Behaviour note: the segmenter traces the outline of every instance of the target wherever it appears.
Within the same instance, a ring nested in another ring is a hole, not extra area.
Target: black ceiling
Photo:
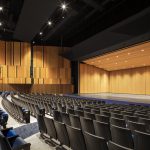
[[[4,7],[3,12],[0,12],[0,21],[4,24],[0,28],[0,38],[2,39],[30,41],[34,41],[39,44],[54,45],[73,46],[96,34],[96,33],[100,32],[113,25],[141,11],[150,6],[150,0],[89,0],[64,0],[68,6],[68,10],[63,12],[60,8],[61,1],[59,0],[0,0],[0,5]],[[51,27],[47,24],[48,20],[51,20],[53,23]],[[39,35],[39,32],[43,32],[43,36]],[[132,34],[137,35],[133,30]],[[125,31],[120,30],[123,34]],[[127,32],[124,34],[130,34]]]

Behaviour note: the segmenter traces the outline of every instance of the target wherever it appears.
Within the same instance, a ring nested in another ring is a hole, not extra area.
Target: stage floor
[[[150,95],[142,95],[126,94],[120,94],[104,93],[100,93],[98,94],[79,94],[79,96],[86,97],[94,98],[99,99],[109,100],[113,101],[124,102],[128,102],[142,104],[150,104]]]

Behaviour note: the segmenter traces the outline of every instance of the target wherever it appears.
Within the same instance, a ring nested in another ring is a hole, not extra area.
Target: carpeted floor
[[[34,134],[38,133],[39,131],[38,127],[38,123],[36,122],[34,123],[32,123],[21,126],[14,129],[17,134],[24,139],[33,135]]]

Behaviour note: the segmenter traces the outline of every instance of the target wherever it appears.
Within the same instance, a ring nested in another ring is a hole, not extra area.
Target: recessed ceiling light
[[[120,56],[115,56],[118,58]]]
[[[126,63],[129,61],[125,60]]]
[[[0,22],[0,26],[2,26],[2,22]]]
[[[114,64],[119,64],[117,62]]]
[[[51,26],[52,24],[52,22],[50,21],[48,21],[48,25]]]
[[[61,4],[61,8],[62,10],[66,10],[67,8],[67,6],[65,2]]]
[[[109,58],[106,59],[109,60]]]
[[[141,52],[144,52],[144,49],[141,49]]]
[[[44,33],[42,32],[38,33],[41,35]]]
[[[1,7],[0,5],[0,11],[4,10],[3,9],[2,5]]]
[[[129,56],[131,53],[128,53]]]
[[[31,42],[34,44],[35,44],[35,41]]]

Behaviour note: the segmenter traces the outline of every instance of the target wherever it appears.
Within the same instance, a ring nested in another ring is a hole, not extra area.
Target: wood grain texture
[[[106,54],[102,55],[92,58],[89,59],[84,61],[86,63],[105,70],[110,71],[125,69],[141,67],[146,66],[150,66],[150,42],[148,41],[149,42],[140,43],[136,45],[132,45],[131,47],[127,47],[122,49],[119,49],[111,53]]]
[[[0,58],[0,62],[2,78],[2,83],[5,84],[22,84],[26,83],[26,78],[30,78],[30,73],[31,55],[31,45],[28,43],[21,42],[5,41],[0,41],[0,54],[1,52]]]
[[[33,49],[33,68],[34,66],[33,72],[34,70],[33,74],[35,79],[35,84],[70,84],[71,82],[71,74],[70,61],[62,57],[61,54],[65,49],[62,50],[60,47],[50,46],[34,46]]]
[[[97,68],[96,67],[85,64],[80,64],[80,93],[96,93],[105,92],[109,92],[109,74],[108,72],[101,69]]]

